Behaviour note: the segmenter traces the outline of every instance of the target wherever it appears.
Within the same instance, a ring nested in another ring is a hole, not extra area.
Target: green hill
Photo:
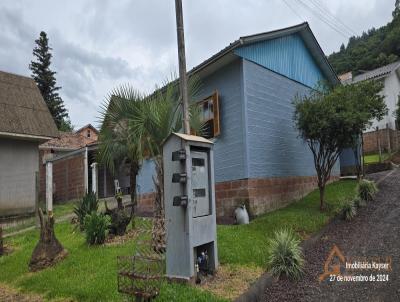
[[[328,56],[328,59],[336,72],[340,74],[350,71],[352,71],[356,74],[360,73],[363,71],[377,68],[399,60],[400,56],[400,0],[396,0],[396,6],[393,12],[393,19],[388,24],[377,29],[372,28],[365,32],[360,36],[350,38],[347,45],[342,44],[339,52],[335,52]]]

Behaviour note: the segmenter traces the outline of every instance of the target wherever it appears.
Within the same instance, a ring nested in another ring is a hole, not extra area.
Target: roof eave
[[[0,137],[12,138],[20,140],[35,141],[36,141],[40,142],[49,140],[55,137],[37,135],[25,134],[19,133],[1,132],[0,133]]]

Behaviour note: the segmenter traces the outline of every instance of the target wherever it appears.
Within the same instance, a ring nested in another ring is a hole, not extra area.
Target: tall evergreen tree
[[[53,49],[48,45],[48,38],[46,33],[43,30],[40,34],[39,39],[35,40],[36,45],[33,50],[33,54],[37,61],[32,60],[29,67],[32,71],[32,77],[35,81],[49,109],[58,128],[64,128],[61,130],[73,130],[71,129],[64,129],[69,120],[68,113],[61,98],[58,93],[61,87],[56,86],[55,72],[50,69],[52,54],[49,52]]]
[[[396,0],[395,4],[395,8],[393,12],[392,11],[392,15],[394,18],[398,16],[400,12],[400,0]]]

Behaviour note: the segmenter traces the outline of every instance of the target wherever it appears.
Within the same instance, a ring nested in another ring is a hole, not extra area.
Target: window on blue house
[[[219,96],[217,90],[211,95],[198,103],[201,109],[201,119],[204,124],[204,127],[201,135],[207,138],[212,138],[220,135],[220,127],[219,104]]]

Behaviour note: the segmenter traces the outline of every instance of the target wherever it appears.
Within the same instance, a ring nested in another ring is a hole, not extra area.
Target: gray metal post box
[[[167,277],[190,280],[195,276],[197,267],[213,272],[218,268],[218,258],[216,238],[216,224],[213,155],[213,143],[205,138],[177,133],[172,133],[163,144],[165,211],[167,234],[166,269]],[[206,268],[201,261],[206,254]]]

